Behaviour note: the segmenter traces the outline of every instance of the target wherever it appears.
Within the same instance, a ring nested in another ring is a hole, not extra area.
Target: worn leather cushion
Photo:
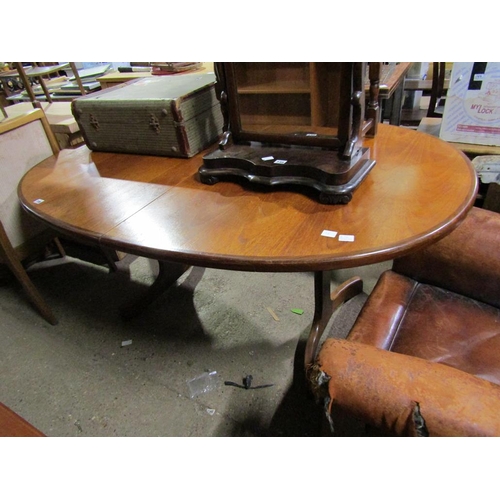
[[[316,379],[325,381],[324,373],[331,378],[327,381],[331,407],[335,404],[369,424],[397,435],[464,436],[500,436],[500,386],[445,365],[388,351],[346,340],[328,339],[323,345],[318,356],[316,368],[323,376]]]
[[[421,250],[395,260],[393,270],[421,282],[439,286],[500,308],[500,260],[497,256],[500,245],[500,217],[498,213],[473,207],[463,222],[451,233],[437,242]]]
[[[391,351],[449,365],[500,385],[500,310],[483,303],[434,286],[420,283],[391,271],[386,271],[381,277],[362,310],[348,337],[352,341],[368,344]]]

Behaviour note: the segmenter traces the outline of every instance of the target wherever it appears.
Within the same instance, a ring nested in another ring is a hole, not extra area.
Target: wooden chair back
[[[22,285],[31,300],[36,306],[41,314],[51,323],[56,323],[55,318],[24,270],[22,261],[35,252],[44,248],[49,242],[55,238],[55,234],[40,223],[23,212],[17,196],[17,189],[19,182],[26,172],[35,165],[59,151],[59,147],[48,122],[42,110],[37,109],[23,115],[0,121],[0,176],[2,180],[0,184],[0,262],[7,265]]]

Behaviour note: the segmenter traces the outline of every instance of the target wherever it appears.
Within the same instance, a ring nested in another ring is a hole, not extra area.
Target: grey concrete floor
[[[126,321],[120,317],[120,306],[140,295],[155,278],[158,263],[128,255],[119,265],[119,271],[110,273],[106,267],[69,257],[37,264],[30,269],[30,276],[59,319],[57,326],[47,324],[30,305],[15,281],[7,279],[0,285],[0,400],[49,436],[315,436],[321,433],[322,413],[306,390],[299,358],[313,320],[313,273],[257,273],[191,268],[168,291],[136,318]],[[385,263],[334,272],[334,285],[356,274],[364,279],[365,293],[355,298],[337,313],[328,328],[332,335],[344,337],[380,273],[392,264]],[[253,376],[252,386],[273,384],[269,387],[251,390],[225,385],[225,380],[240,384],[247,375]],[[192,395],[190,379],[206,376],[208,392]],[[303,315],[292,313],[293,308],[303,309]]]

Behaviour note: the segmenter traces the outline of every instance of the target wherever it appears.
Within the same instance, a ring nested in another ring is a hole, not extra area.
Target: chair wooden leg
[[[59,238],[55,237],[54,242],[57,248],[59,253],[60,253],[61,257],[66,257],[66,252],[62,244],[59,239]]]
[[[54,326],[58,321],[41,295],[32,282],[22,264],[17,257],[16,253],[6,236],[5,232],[0,229],[0,256],[19,282],[30,300],[44,319]]]

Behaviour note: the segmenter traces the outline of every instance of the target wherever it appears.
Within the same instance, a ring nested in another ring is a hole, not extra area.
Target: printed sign
[[[492,145],[500,145],[500,63],[479,63],[454,63],[450,83],[450,87],[447,94],[440,134],[440,138],[447,141],[473,144]]]

